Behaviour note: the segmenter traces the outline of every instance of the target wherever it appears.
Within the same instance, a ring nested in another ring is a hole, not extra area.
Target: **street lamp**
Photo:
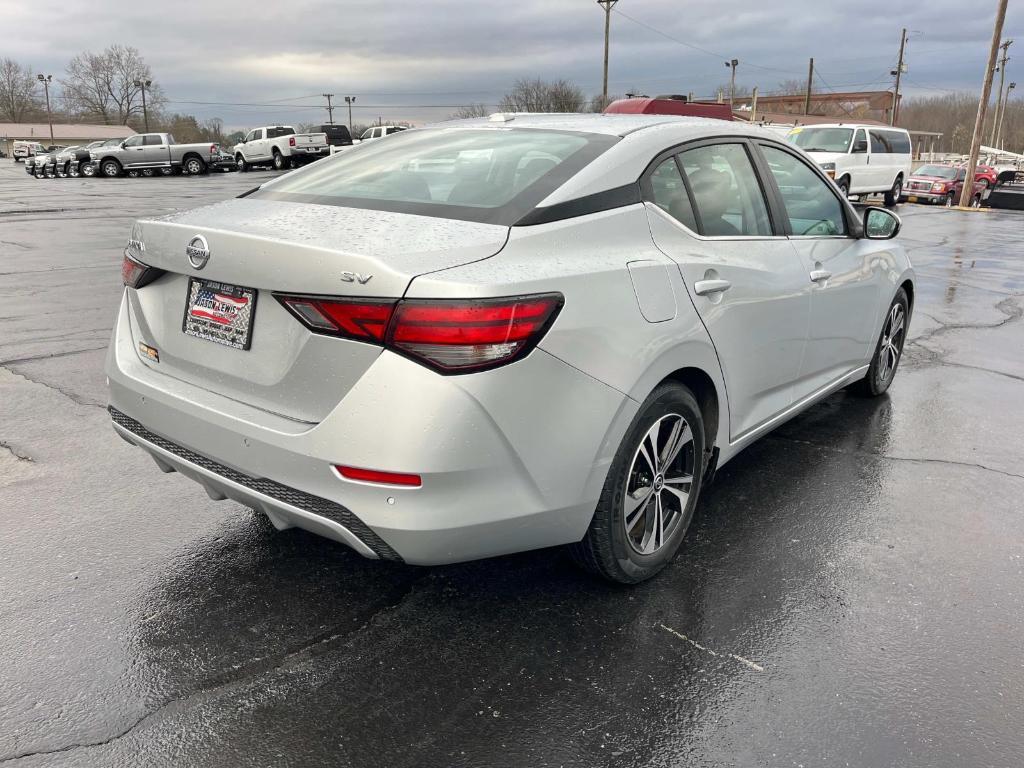
[[[348,125],[350,132],[353,128],[352,121],[352,105],[356,100],[356,96],[345,96],[344,99],[348,107],[348,115],[349,119],[348,121],[349,125]]]
[[[999,122],[997,136],[996,148],[1000,150],[1003,148],[1003,126],[1005,119],[1006,111],[1009,101],[1011,92],[1016,88],[1016,82],[1010,82],[1007,86],[999,118]]]
[[[144,112],[144,120],[145,132],[149,133],[148,118],[148,112],[146,102],[146,88],[151,87],[153,81],[147,79],[147,80],[134,80],[134,86],[141,88],[143,110]]]
[[[735,58],[730,61],[725,62],[725,66],[731,69],[730,103],[730,108],[734,110],[735,95],[735,91],[736,69],[739,63]]]
[[[43,83],[46,96],[46,102],[49,126],[51,142],[51,145],[55,143],[54,138],[52,120],[52,116],[48,91],[48,87],[52,80],[52,75],[37,74],[37,79]]]

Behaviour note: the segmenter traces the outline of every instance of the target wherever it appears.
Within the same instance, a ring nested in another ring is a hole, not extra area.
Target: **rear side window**
[[[148,146],[163,145],[162,137],[156,134],[148,134],[144,136],[144,145]]]
[[[839,236],[847,233],[841,203],[825,181],[802,161],[785,151],[762,144],[761,149],[783,199],[792,234],[798,236]]]
[[[693,202],[700,220],[701,234],[713,237],[756,237],[771,236],[772,230],[764,196],[745,147],[740,144],[722,144],[696,148],[680,154],[679,158],[693,194]]]
[[[577,132],[530,129],[429,129],[398,132],[386,142],[374,142],[285,176],[250,197],[374,209],[512,225],[587,164],[617,141],[617,137]]]
[[[884,154],[892,152],[887,138],[884,132],[873,130],[869,131],[871,150],[871,154]]]
[[[661,163],[650,176],[651,194],[654,203],[685,226],[696,232],[698,229],[688,193],[674,157]]]
[[[908,134],[900,131],[884,131],[885,135],[889,144],[891,153],[911,154],[911,142]]]

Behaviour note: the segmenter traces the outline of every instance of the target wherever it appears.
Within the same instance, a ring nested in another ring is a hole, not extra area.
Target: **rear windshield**
[[[788,136],[788,140],[805,151],[810,152],[824,152],[847,153],[853,133],[853,129],[847,128],[832,128],[795,128]]]
[[[290,127],[269,127],[267,130],[267,138],[276,138],[295,134],[295,130]]]
[[[934,165],[926,165],[915,171],[913,175],[918,176],[927,176],[951,179],[956,178],[956,168],[950,166]]]
[[[586,133],[497,127],[473,129],[429,129],[402,131],[382,141],[368,143],[288,175],[252,195],[258,198],[375,209],[511,226],[567,180],[617,141],[617,137]]]

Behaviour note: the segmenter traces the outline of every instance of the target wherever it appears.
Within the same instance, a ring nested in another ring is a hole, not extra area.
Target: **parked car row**
[[[92,176],[99,175],[104,177],[169,175],[182,173],[192,175],[199,175],[214,170],[230,171],[235,169],[234,157],[215,143],[178,144],[172,135],[167,133],[145,133],[122,139],[113,139],[93,142],[84,146],[56,147],[25,157],[26,174],[41,178]]]

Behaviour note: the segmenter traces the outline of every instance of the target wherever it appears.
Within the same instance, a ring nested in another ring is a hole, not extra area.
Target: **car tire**
[[[982,208],[982,197],[981,193],[977,193],[972,197],[971,204],[971,208]]]
[[[80,170],[80,164],[76,162],[72,161],[68,164],[67,175],[72,178],[77,178],[81,175]]]
[[[949,193],[944,200],[944,206],[947,208],[952,208],[957,206],[955,193]]]
[[[902,176],[898,176],[889,190],[884,193],[884,203],[885,207],[891,208],[896,206],[900,202],[900,198],[902,194],[902,188],[903,180]]]
[[[280,171],[289,169],[289,162],[281,153],[275,150],[273,154],[272,164],[274,169]]]
[[[236,157],[236,166],[239,172],[243,172],[244,173],[250,171],[250,165],[245,159],[243,155],[240,152]]]
[[[902,355],[910,320],[908,295],[901,287],[897,292],[887,311],[868,371],[863,379],[856,383],[852,388],[856,393],[869,397],[876,397],[886,392],[895,377]]]
[[[116,178],[122,175],[123,170],[121,165],[116,159],[110,159],[103,161],[100,167],[100,175],[106,178]]]
[[[691,522],[700,492],[704,465],[705,434],[699,404],[690,390],[676,381],[661,385],[645,400],[627,431],[610,467],[595,513],[584,538],[568,547],[569,555],[579,566],[609,581],[622,584],[635,584],[649,579],[665,567],[675,555]],[[677,444],[675,456],[664,462],[669,444]],[[627,509],[627,496],[632,503],[632,509]]]
[[[185,159],[183,163],[183,172],[189,175],[200,175],[206,172],[206,164],[198,157],[193,156]]]
[[[849,198],[850,181],[848,177],[842,177],[837,183],[838,188],[839,187],[840,191],[844,198]]]
[[[174,170],[170,167],[163,167],[159,169],[160,175],[165,176],[169,176],[173,175]]]
[[[155,170],[151,168],[147,169],[144,169],[140,172],[141,176],[149,178],[155,176]]]
[[[81,164],[79,171],[80,175],[84,177],[92,177],[96,175],[96,166],[92,162],[86,161]]]

